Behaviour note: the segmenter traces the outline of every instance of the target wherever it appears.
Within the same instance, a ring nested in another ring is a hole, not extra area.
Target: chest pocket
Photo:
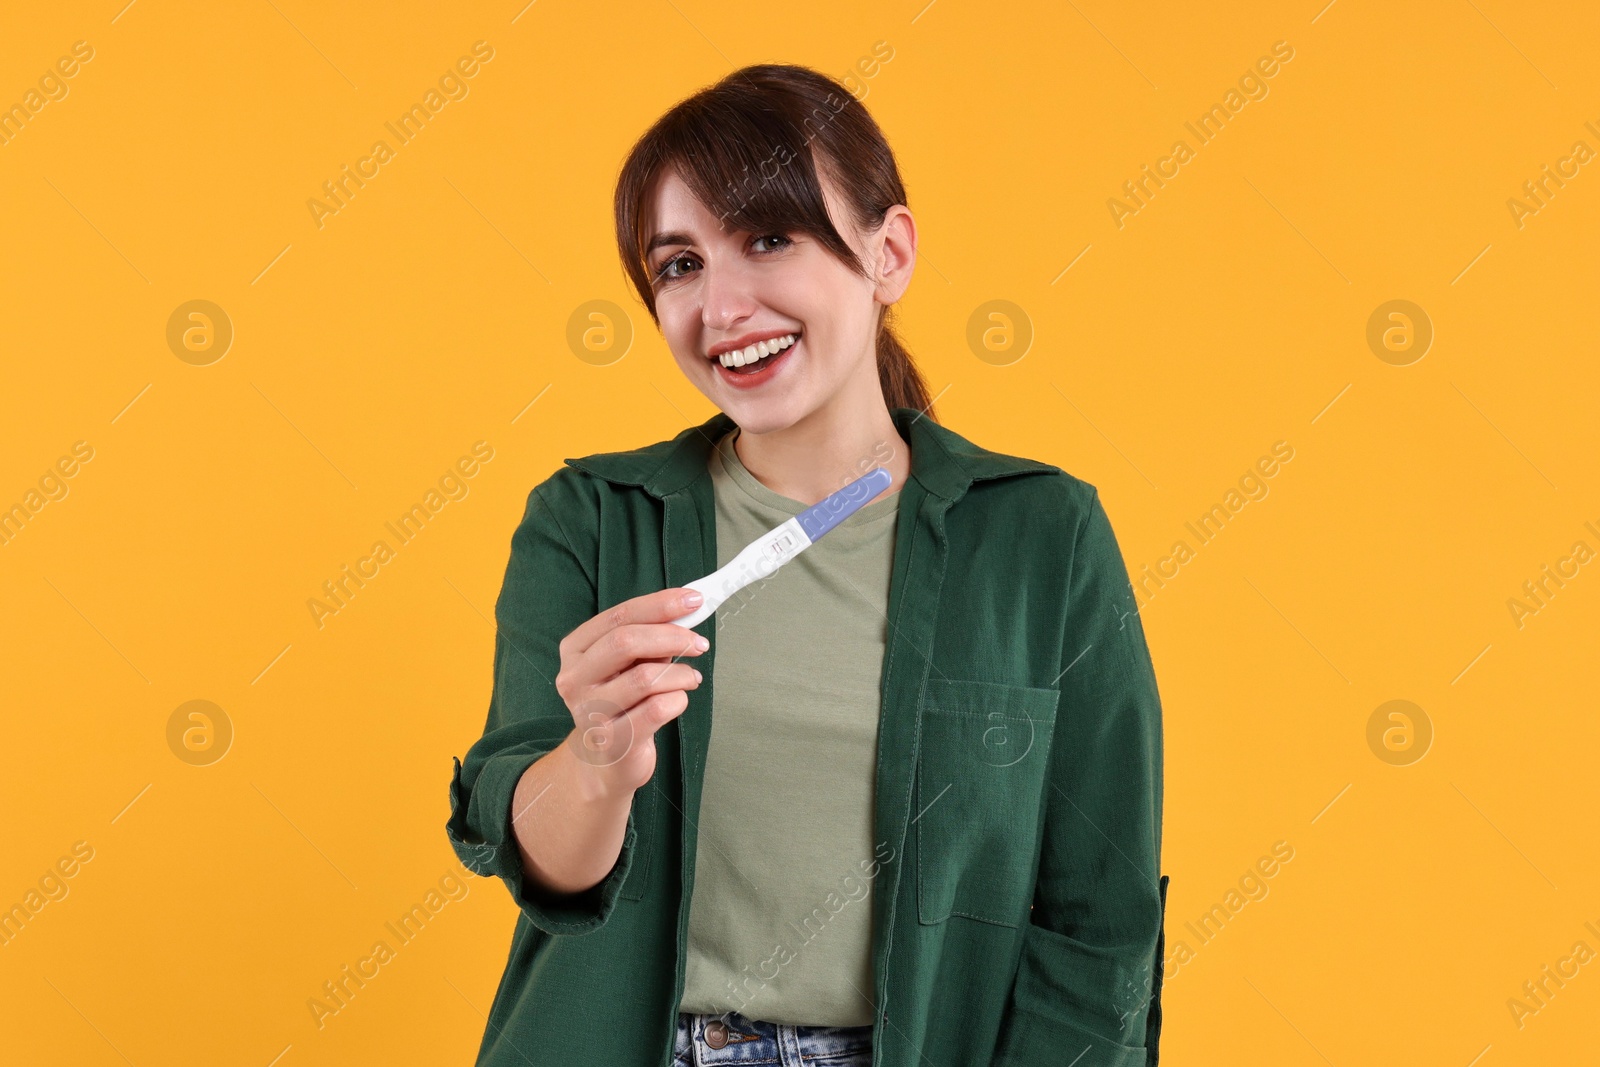
[[[916,789],[917,894],[919,919],[924,924],[939,923],[955,915],[1015,928],[1027,921],[1038,842],[1037,832],[1059,694],[1057,690],[969,680],[930,678],[919,710],[921,734]]]

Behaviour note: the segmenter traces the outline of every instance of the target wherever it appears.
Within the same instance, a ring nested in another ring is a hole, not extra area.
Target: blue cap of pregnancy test
[[[886,469],[878,467],[801,513],[797,518],[803,531],[811,542],[815,542],[889,487],[893,477]]]

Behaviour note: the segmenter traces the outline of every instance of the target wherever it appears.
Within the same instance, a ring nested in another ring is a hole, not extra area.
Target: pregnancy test
[[[725,566],[703,578],[687,583],[684,587],[699,591],[705,599],[696,610],[673,621],[677,625],[692,628],[710,616],[734,594],[759,579],[768,577],[889,487],[893,476],[880,466],[759,537],[743,549]]]

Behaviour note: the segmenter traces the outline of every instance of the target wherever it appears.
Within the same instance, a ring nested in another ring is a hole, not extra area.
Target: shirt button
[[[719,1020],[713,1020],[705,1026],[705,1041],[710,1048],[719,1050],[727,1045],[729,1034],[726,1024]]]

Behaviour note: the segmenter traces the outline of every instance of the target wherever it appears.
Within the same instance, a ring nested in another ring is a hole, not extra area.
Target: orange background
[[[1589,561],[1519,627],[1507,603],[1581,542],[1600,551],[1595,362],[1600,166],[1590,160],[1532,215],[1507,206],[1582,141],[1600,151],[1599,14],[1590,4],[1243,4],[1216,11],[1117,5],[635,3],[422,5],[343,12],[299,0],[188,6],[114,0],[9,13],[0,40],[0,104],[20,102],[79,40],[94,53],[0,148],[6,216],[0,507],[63,488],[0,547],[6,759],[0,908],[23,902],[64,856],[65,888],[0,949],[7,1060],[82,1064],[470,1063],[517,915],[502,885],[463,875],[444,835],[450,762],[480,735],[489,696],[494,603],[528,490],[568,457],[656,442],[710,416],[625,284],[611,237],[611,182],[632,140],[675,101],[745,63],[786,60],[851,79],[896,148],[920,231],[920,264],[899,319],[948,425],[988,448],[1052,461],[1099,487],[1135,577],[1187,539],[1193,552],[1142,608],[1165,707],[1168,936],[1193,954],[1168,964],[1164,1062],[1551,1064],[1592,1046],[1600,964],[1590,961],[1519,1025],[1507,1002],[1583,943],[1600,952],[1594,705],[1600,566]],[[480,40],[494,51],[452,99],[320,227],[307,205]],[[482,441],[492,452],[422,530],[320,628],[306,605]],[[307,1005],[432,889],[437,913],[338,1014],[317,1022]],[[1294,453],[1209,544],[1185,530],[1282,440]],[[1281,40],[1294,52],[1208,145],[1186,130]],[[233,328],[227,352],[168,346],[168,319],[189,300],[213,301]],[[1373,311],[1398,298],[1417,305],[1435,334],[1426,352],[1368,346]],[[1184,138],[1194,155],[1119,228],[1107,203]],[[574,349],[568,324],[592,300],[623,308],[610,351]],[[180,706],[213,703],[208,739],[169,728]],[[1278,841],[1293,851],[1268,880],[1247,877]],[[1217,904],[1227,920],[1204,944],[1187,929]],[[56,483],[47,474],[81,440],[93,454]],[[1415,705],[1408,722],[1369,722],[1392,699]]]

